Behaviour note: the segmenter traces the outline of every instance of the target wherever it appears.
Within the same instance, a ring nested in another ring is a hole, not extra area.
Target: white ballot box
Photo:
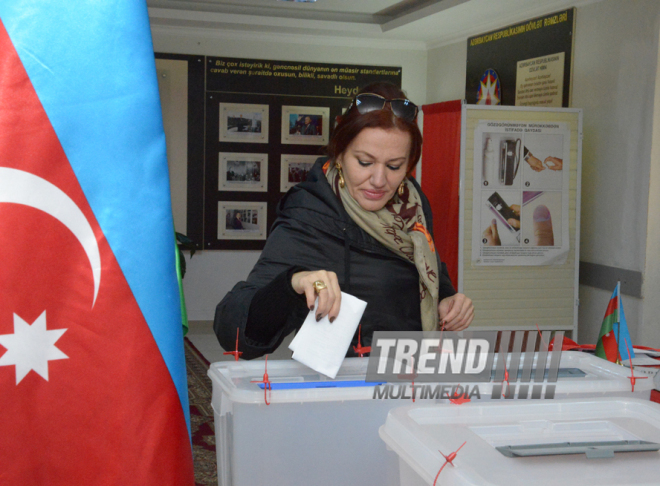
[[[267,369],[273,390],[263,390],[264,361],[217,362],[211,365],[209,373],[213,386],[212,406],[214,410],[219,486],[287,485],[399,485],[397,456],[378,438],[378,428],[384,424],[390,409],[414,403],[411,394],[415,392],[415,405],[448,404],[447,410],[460,410],[467,405],[451,404],[446,396],[456,393],[456,383],[424,383],[419,381],[391,384],[365,383],[368,358],[346,358],[335,379],[328,378],[295,361],[268,361]],[[537,382],[521,383],[521,373],[507,383],[495,382],[461,384],[473,404],[491,400],[507,404],[535,403],[542,402],[552,404],[552,399],[531,400],[533,386],[541,386],[543,398],[548,386],[554,386],[554,399],[611,396],[634,397],[648,399],[653,385],[652,377],[645,379],[635,370],[638,379],[633,393],[629,376],[631,370],[584,353],[563,352],[561,358],[558,375],[555,383]],[[520,389],[523,385],[528,387],[527,399],[521,399]]]
[[[474,402],[457,407],[440,404],[398,408],[391,411],[379,432],[384,442],[399,455],[400,468],[399,481],[401,486],[417,486],[437,484],[445,486],[462,485],[542,486],[547,485],[660,485],[660,404],[632,398],[595,398],[590,399],[515,401],[490,401]],[[455,458],[440,471],[448,456],[456,451]]]
[[[407,401],[373,399],[374,385],[364,383],[368,358],[347,358],[333,381],[295,361],[268,361],[267,366],[272,389],[269,393],[252,381],[262,381],[264,372],[264,361],[221,362],[212,364],[208,372],[213,384],[212,402],[214,413],[219,486],[255,486],[262,485],[285,486],[307,485],[324,486],[377,484],[386,486],[399,484],[397,458],[378,437],[378,428],[383,424],[390,409]]]

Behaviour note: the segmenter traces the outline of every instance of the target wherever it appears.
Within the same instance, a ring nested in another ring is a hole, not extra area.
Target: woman
[[[293,187],[278,204],[278,217],[259,260],[245,282],[239,282],[217,306],[214,327],[221,345],[226,349],[234,349],[237,329],[243,358],[251,359],[273,351],[289,333],[299,328],[318,298],[317,321],[326,316],[333,322],[339,312],[342,291],[366,301],[367,306],[361,321],[361,344],[370,346],[373,331],[417,331],[443,328],[453,331],[465,329],[472,321],[474,309],[469,298],[455,292],[433,245],[431,208],[416,181],[409,177],[421,154],[422,137],[416,122],[417,108],[398,87],[388,83],[373,83],[362,90],[339,121],[327,148],[329,158],[317,160],[306,181]]]

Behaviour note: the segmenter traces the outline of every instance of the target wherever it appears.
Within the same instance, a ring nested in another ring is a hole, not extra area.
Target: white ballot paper
[[[334,379],[342,363],[366,307],[367,303],[351,295],[342,292],[340,312],[334,322],[330,323],[327,315],[317,323],[316,318],[317,299],[314,311],[310,311],[302,326],[288,347],[293,351],[292,358],[316,371]]]

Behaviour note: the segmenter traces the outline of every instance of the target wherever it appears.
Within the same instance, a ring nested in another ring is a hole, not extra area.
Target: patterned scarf
[[[438,272],[438,265],[432,238],[427,229],[420,196],[413,184],[406,177],[403,196],[397,194],[379,211],[365,211],[350,194],[347,188],[339,186],[339,174],[334,163],[327,161],[322,169],[335,194],[339,197],[352,220],[371,236],[392,251],[413,263],[418,270],[422,327],[424,331],[438,330],[438,297],[439,293]]]

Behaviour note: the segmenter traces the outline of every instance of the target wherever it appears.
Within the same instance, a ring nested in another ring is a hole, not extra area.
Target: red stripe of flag
[[[611,298],[608,304],[604,318],[605,319],[616,312],[618,308],[618,296],[616,296]]]
[[[0,25],[0,167],[24,172],[58,187],[82,212],[94,231],[101,258],[101,277],[98,298],[93,306],[94,283],[90,263],[81,243],[64,222],[27,204],[0,203],[0,330],[5,346],[0,346],[0,358],[6,357],[0,368],[0,390],[2,398],[0,445],[1,455],[0,484],[49,485],[113,484],[118,485],[189,485],[194,484],[190,444],[181,403],[165,363],[111,249],[102,232],[4,26]],[[23,359],[9,343],[18,326],[35,331],[42,316],[50,336],[62,334],[49,348],[55,347],[66,357],[45,361],[43,354],[34,357],[47,365],[39,372],[33,368],[16,384],[20,365],[7,365],[6,361]]]

